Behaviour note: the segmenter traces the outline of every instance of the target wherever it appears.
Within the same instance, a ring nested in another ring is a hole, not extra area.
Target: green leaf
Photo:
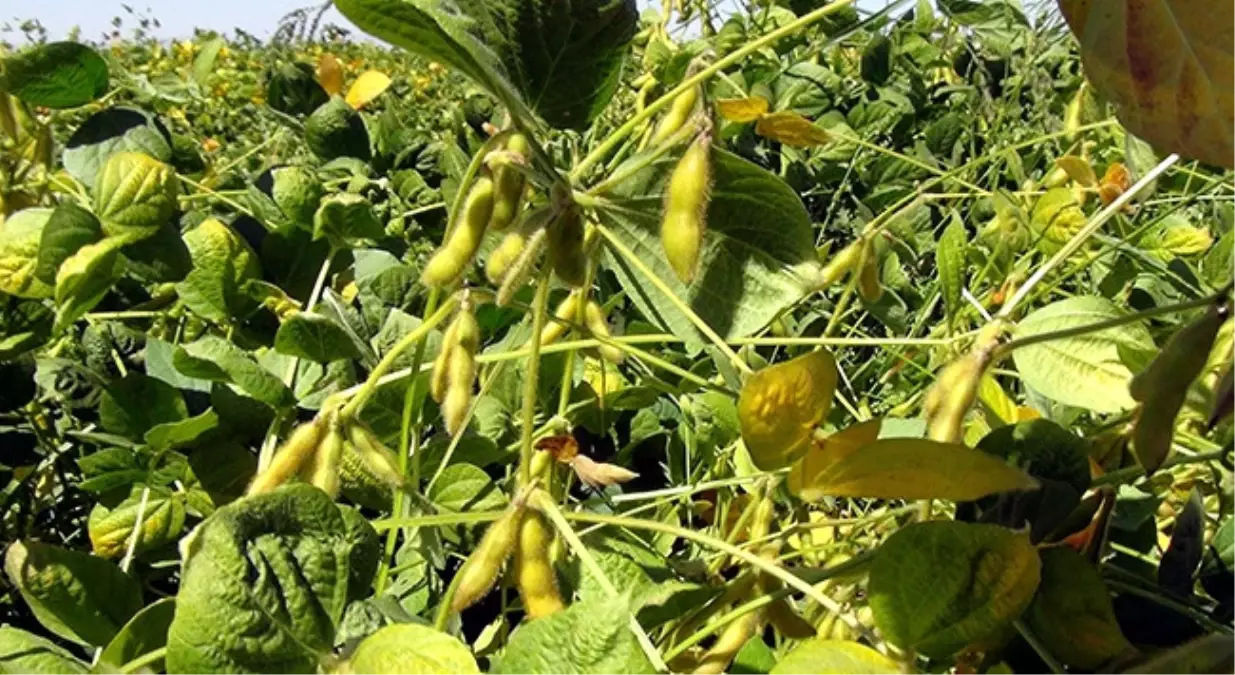
[[[56,317],[54,330],[64,330],[96,306],[112,288],[119,275],[116,270],[119,250],[129,241],[125,236],[112,236],[95,243],[86,244],[61,264],[56,276],[55,287]]]
[[[512,0],[502,3],[467,0],[447,6],[428,0],[341,0],[336,6],[346,17],[374,36],[456,68],[492,93],[518,117],[525,117],[532,106],[552,127],[584,129],[608,104],[616,90],[628,43],[637,30],[638,10],[633,0],[587,0],[569,3],[547,3],[536,0]]]
[[[413,674],[431,675],[456,673],[463,674],[477,674],[481,672],[468,647],[454,637],[420,624],[405,623],[387,626],[363,640],[348,661],[351,672],[380,675]]]
[[[297,484],[224,506],[205,522],[187,544],[175,616],[169,630],[166,660],[168,673],[205,672],[265,672],[314,673],[331,654],[337,626],[350,599],[367,590],[376,566],[377,533],[352,511],[338,508],[324,492],[304,484]]]
[[[53,287],[38,277],[39,249],[43,233],[54,210],[47,208],[28,208],[12,214],[0,224],[0,292],[24,298],[39,299],[52,297]]]
[[[64,649],[48,640],[12,626],[0,626],[0,673],[5,674],[61,675],[66,674],[84,674],[90,672],[89,666],[75,658]]]
[[[427,496],[439,509],[454,512],[500,510],[506,506],[507,500],[504,494],[494,483],[484,470],[470,464],[452,464],[443,470],[433,489]]]
[[[180,190],[178,177],[172,167],[144,153],[125,151],[111,154],[98,175],[94,188],[94,211],[101,222],[104,234],[111,236],[122,236],[134,241],[153,234],[172,217],[178,208],[177,199]]]
[[[1030,489],[1036,486],[1036,482],[1022,471],[992,456],[960,444],[944,443],[926,439],[909,439],[890,438],[879,440],[859,448],[822,470],[806,483],[812,493],[835,496],[891,499],[944,499],[956,501],[969,501],[997,492]]]
[[[43,283],[55,284],[57,271],[62,263],[84,246],[97,241],[102,237],[101,225],[91,212],[72,202],[66,201],[57,206],[47,221],[42,232],[37,258],[38,262],[35,274]]]
[[[26,49],[5,59],[0,70],[3,74],[2,87],[28,104],[58,109],[78,107],[95,100],[107,91],[109,75],[107,64],[99,54],[86,45],[66,41],[43,44]]]
[[[138,440],[157,425],[177,422],[188,417],[187,407],[179,391],[162,381],[132,370],[123,378],[110,384],[103,392],[99,407],[99,422],[104,430]]]
[[[5,559],[5,571],[11,583],[18,589],[35,616],[46,629],[60,637],[82,645],[102,646],[108,643],[116,633],[142,606],[142,592],[139,583],[112,563],[88,554],[28,540],[10,544]]]
[[[946,658],[967,645],[1001,630],[1017,618],[1030,602],[1039,583],[1041,562],[1028,537],[995,525],[936,521],[912,524],[892,534],[877,551],[869,573],[869,598],[877,627],[888,641],[901,649],[914,649],[932,658]]]
[[[1086,217],[1070,188],[1064,187],[1056,187],[1048,190],[1035,202],[1030,218],[1030,225],[1035,234],[1041,237],[1039,244],[1044,250],[1053,251],[1070,240],[1086,224]]]
[[[344,328],[335,321],[322,315],[306,312],[299,312],[281,324],[275,338],[274,347],[280,353],[303,358],[322,363],[343,359],[356,359],[362,355]]]
[[[1110,595],[1100,574],[1082,555],[1067,547],[1043,548],[1040,553],[1042,562],[1041,581],[1037,592],[1024,617],[1030,632],[1040,640],[1048,652],[1069,668],[1090,671],[1094,671],[1111,659],[1133,648],[1121,632],[1112,605]]]
[[[1219,632],[1199,637],[1176,647],[1159,652],[1143,663],[1123,672],[1131,674],[1183,673],[1224,673],[1231,670],[1235,660],[1235,648],[1229,634]]]
[[[189,456],[188,461],[194,475],[208,498],[212,506],[216,508],[229,503],[242,496],[246,487],[256,473],[258,462],[257,457],[247,448],[233,441],[201,446],[195,449]]]
[[[966,261],[967,233],[958,213],[954,211],[948,225],[940,236],[936,251],[936,259],[941,291],[950,329],[955,323],[956,317],[962,306],[962,291],[964,287],[964,276]]]
[[[200,86],[205,86],[209,77],[214,70],[215,63],[221,50],[226,44],[226,39],[217,36],[200,43],[200,50],[194,60],[192,70],[193,79]]]
[[[211,408],[198,415],[177,421],[158,424],[152,427],[145,433],[144,438],[147,445],[156,450],[168,449],[190,444],[209,431],[217,427],[219,423],[219,417]]]
[[[1133,354],[1152,354],[1156,348],[1143,322],[1138,321],[1103,330],[1022,347],[1013,352],[1014,362],[1026,385],[1046,397],[1065,404],[1105,413],[1113,413],[1132,408],[1135,404],[1127,390],[1133,374],[1121,358],[1121,351]],[[1020,338],[1085,326],[1124,316],[1110,301],[1099,297],[1081,296],[1059,301],[1030,313],[1016,326],[1015,337]]]
[[[93,115],[77,128],[67,142],[62,157],[63,166],[75,178],[87,186],[94,186],[102,168],[112,154],[127,151],[142,152],[158,160],[166,162],[172,159],[172,143],[170,133],[155,116],[139,109],[117,106],[100,111]]]
[[[139,241],[127,244],[122,250],[124,269],[126,274],[142,282],[154,284],[158,283],[177,282],[183,280],[192,268],[191,255],[178,226],[171,222],[167,222],[152,235]]]
[[[744,337],[765,326],[786,307],[800,299],[814,283],[820,271],[808,214],[795,192],[780,179],[744,159],[719,149],[713,151],[714,179],[699,270],[690,286],[681,283],[665,258],[659,234],[666,179],[678,157],[663,157],[616,185],[598,212],[600,220],[676,295],[725,339]],[[615,252],[607,251],[606,260],[631,300],[647,320],[664,327],[693,345],[705,342],[693,324],[646,277]]]
[[[173,364],[180,373],[189,377],[235,385],[254,398],[276,408],[293,401],[292,393],[278,377],[263,367],[247,352],[220,337],[207,335],[192,343],[180,345],[173,354]]]
[[[798,644],[769,671],[770,675],[844,674],[849,673],[891,674],[902,672],[899,664],[875,650],[860,643],[816,638]]]
[[[170,597],[158,600],[143,608],[122,628],[100,654],[99,661],[118,668],[139,657],[166,646],[168,630],[174,616],[175,606],[175,599]]]
[[[573,602],[566,610],[520,625],[510,637],[505,651],[490,671],[495,674],[516,673],[528,674],[573,673],[583,674],[600,673],[649,673],[655,671],[629,628],[630,613],[624,601],[605,598]]]
[[[134,550],[137,555],[175,541],[179,537],[183,529],[186,517],[183,494],[161,486],[149,486],[134,484],[127,498],[111,509],[102,502],[95,504],[88,519],[88,531],[94,553],[102,558],[120,558],[126,554],[135,529],[141,522]]]
[[[891,40],[882,35],[874,35],[864,47],[861,56],[860,68],[862,79],[874,85],[882,85],[886,83],[891,74],[893,66],[893,46]]]
[[[336,248],[356,246],[366,241],[381,239],[385,234],[383,225],[377,220],[369,201],[362,196],[349,193],[338,193],[322,199],[313,219],[313,239],[325,238]]]
[[[256,254],[245,240],[235,233],[229,226],[214,218],[208,218],[184,234],[183,238],[192,259],[192,270],[175,288],[188,307],[203,317],[218,322],[227,322],[233,315],[243,314],[252,302],[244,293],[244,285],[248,280],[261,278],[261,267]]]
[[[838,372],[834,358],[827,350],[819,349],[788,361],[762,369],[748,378],[741,390],[737,408],[743,442],[757,467],[766,471],[778,469],[795,461],[807,451],[816,426],[825,419],[830,409],[838,378]]]

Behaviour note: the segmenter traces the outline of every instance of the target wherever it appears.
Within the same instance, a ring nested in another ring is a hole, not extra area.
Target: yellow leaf
[[[989,373],[984,373],[979,385],[978,398],[989,411],[1004,424],[1014,424],[1018,419],[1017,405],[1008,395],[994,377]]]
[[[386,74],[376,70],[370,70],[361,74],[348,90],[345,101],[352,107],[358,110],[362,108],[381,94],[391,85],[391,79]]]
[[[771,366],[752,375],[743,386],[738,403],[738,415],[742,438],[754,464],[763,471],[778,469],[792,463],[806,451],[813,436],[815,426],[823,420],[830,408],[838,377],[835,360],[827,351],[817,350],[783,363]]]
[[[840,431],[813,445],[793,467],[787,479],[787,486],[790,492],[807,501],[815,501],[826,495],[817,489],[817,480],[828,468],[847,457],[857,450],[876,441],[881,427],[881,418],[875,418],[854,425]]]
[[[1021,470],[1009,465],[999,458],[963,445],[911,438],[888,438],[867,444],[831,466],[816,478],[812,487],[820,493],[833,496],[890,499],[922,499],[935,498],[956,501],[971,501],[998,492],[1033,488],[1037,483]]]
[[[756,133],[772,140],[796,147],[810,147],[828,143],[829,137],[826,131],[800,115],[787,111],[782,111],[763,116],[756,124]]]
[[[1059,5],[1067,22],[1079,41],[1085,74],[1094,87],[1115,105],[1118,117],[1127,128],[1163,152],[1173,152],[1222,167],[1235,168],[1235,58],[1230,47],[1235,39],[1235,3],[1223,0],[1060,0]]]
[[[729,99],[717,99],[716,104],[717,110],[721,116],[730,121],[742,123],[754,121],[766,114],[769,108],[768,100],[761,96],[752,96],[747,98]]]
[[[319,58],[316,70],[316,75],[319,83],[328,94],[332,96],[340,94],[343,88],[343,71],[338,61],[332,54],[324,54]]]
[[[1093,187],[1097,182],[1097,178],[1093,169],[1089,162],[1084,158],[1073,155],[1066,155],[1056,159],[1056,165],[1065,171],[1072,180],[1085,187]]]

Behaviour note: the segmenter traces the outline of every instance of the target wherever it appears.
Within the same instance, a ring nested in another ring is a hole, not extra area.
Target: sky
[[[154,33],[161,38],[191,37],[194,28],[209,29],[229,34],[233,27],[239,27],[261,39],[270,37],[281,17],[294,10],[320,5],[314,0],[47,0],[38,3],[25,0],[0,0],[0,29],[6,22],[13,28],[23,20],[36,18],[47,28],[49,40],[64,39],[75,25],[81,27],[83,39],[98,40],[111,29],[112,18],[118,16],[124,19],[123,32],[137,26],[136,16],[123,9],[126,4],[139,15],[155,18],[163,25]],[[324,20],[343,26],[351,25],[331,7]],[[0,33],[0,40],[20,43],[20,32]],[[639,0],[639,6],[643,8],[659,0]]]

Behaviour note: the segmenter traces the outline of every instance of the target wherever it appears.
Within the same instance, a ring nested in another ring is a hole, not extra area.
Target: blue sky
[[[195,27],[229,33],[233,27],[239,27],[261,38],[269,37],[281,17],[294,10],[317,5],[316,0],[126,0],[48,0],[40,3],[17,0],[0,0],[0,24],[7,23],[14,27],[20,20],[36,18],[47,28],[49,40],[63,39],[75,25],[81,27],[83,39],[98,40],[110,29],[113,17],[120,16],[126,20],[122,30],[136,27],[134,17],[122,8],[127,3],[138,13],[158,19],[162,26],[155,34],[162,38],[189,37]],[[332,8],[325,20],[343,26],[350,24]],[[21,33],[0,33],[0,40],[17,41]],[[645,7],[658,0],[639,0],[639,7]]]

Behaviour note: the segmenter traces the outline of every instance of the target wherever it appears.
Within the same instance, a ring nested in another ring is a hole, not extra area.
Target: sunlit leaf
[[[826,144],[830,139],[828,133],[823,129],[795,112],[789,111],[782,111],[762,116],[756,124],[756,133],[777,142],[796,147],[811,147]]]
[[[773,470],[789,464],[805,453],[817,426],[830,410],[838,376],[835,360],[828,351],[820,349],[788,361],[765,368],[750,376],[741,390],[738,405],[738,413],[743,441],[754,463],[762,470]]]
[[[355,109],[361,109],[388,89],[392,82],[390,77],[384,73],[376,70],[370,70],[361,74],[348,90],[345,101]]]
[[[768,100],[761,96],[751,96],[746,98],[732,99],[718,99],[715,103],[717,112],[727,120],[740,123],[755,121],[768,112],[769,106]]]

